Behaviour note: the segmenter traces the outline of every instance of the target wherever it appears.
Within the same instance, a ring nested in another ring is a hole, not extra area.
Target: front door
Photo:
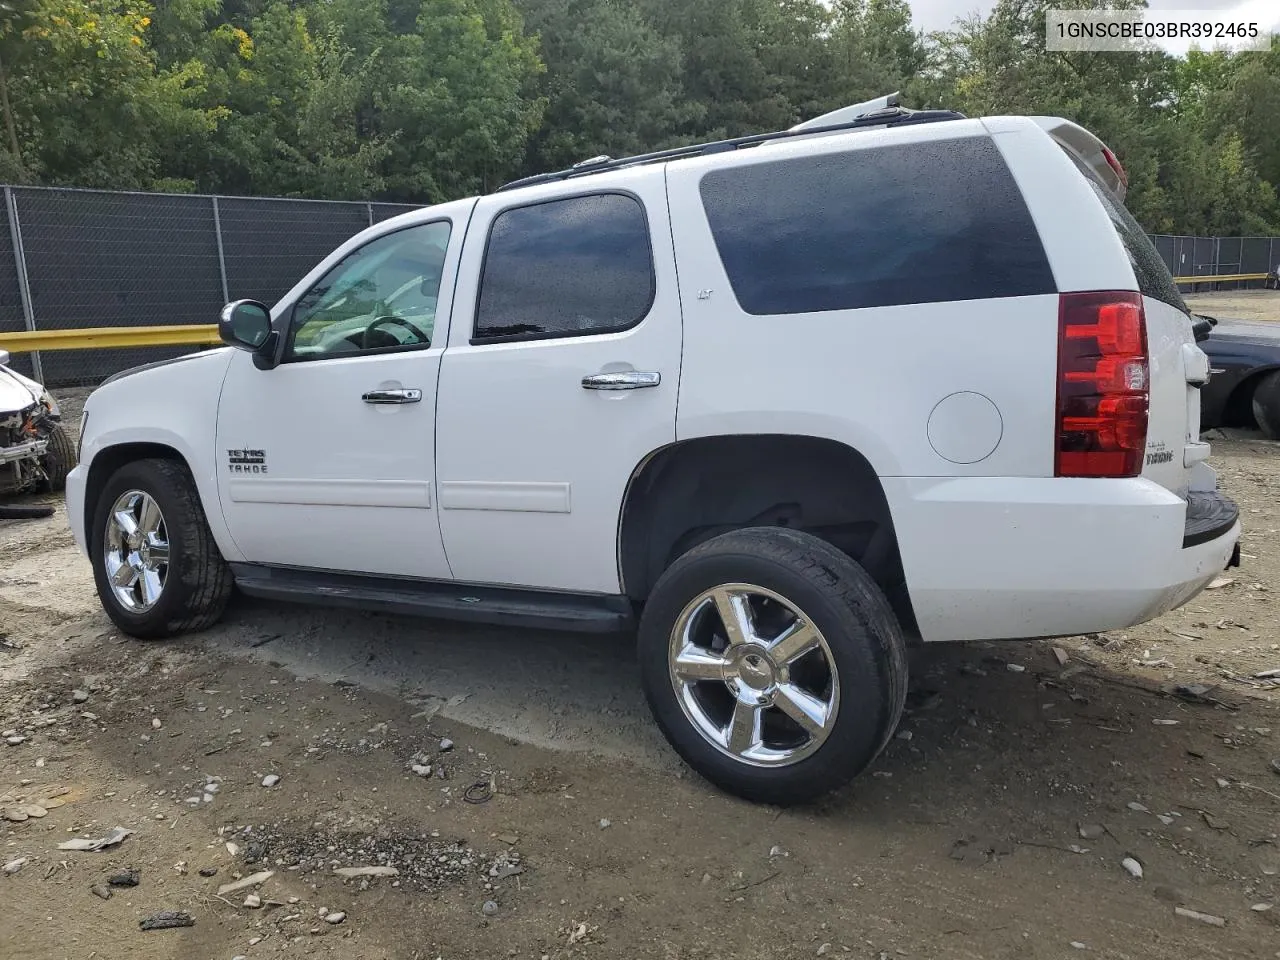
[[[231,536],[249,562],[333,571],[429,578],[449,578],[434,502],[434,404],[462,238],[471,203],[436,208],[431,220],[396,228],[332,258],[335,262],[276,320],[278,329],[288,328],[284,362],[270,371],[256,369],[248,353],[236,353],[223,386],[218,423],[219,495]]]
[[[437,426],[440,517],[450,567],[458,580],[617,594],[620,590],[617,547],[620,508],[632,473],[648,454],[674,441],[682,332],[663,168],[657,167],[581,178],[571,195],[558,185],[493,195],[478,201],[463,257],[455,316],[442,366]]]

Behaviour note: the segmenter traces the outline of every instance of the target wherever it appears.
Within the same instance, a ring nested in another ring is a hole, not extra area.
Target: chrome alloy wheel
[[[685,716],[708,742],[732,758],[754,766],[777,767],[793,764],[812,754],[824,743],[834,725],[839,707],[839,681],[830,647],[820,631],[800,609],[777,593],[752,584],[736,583],[717,586],[699,595],[683,609],[671,634],[668,662],[670,678]]]
[[[144,613],[154,607],[161,597],[169,570],[170,550],[165,518],[153,496],[139,490],[129,490],[117,499],[108,516],[104,546],[104,559],[106,576],[116,599],[125,610],[135,614]]]

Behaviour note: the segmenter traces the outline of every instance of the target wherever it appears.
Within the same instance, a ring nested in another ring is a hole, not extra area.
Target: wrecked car
[[[67,476],[76,463],[76,449],[61,421],[61,411],[55,399],[43,386],[9,368],[9,352],[0,349],[0,498],[23,493],[63,490]]]

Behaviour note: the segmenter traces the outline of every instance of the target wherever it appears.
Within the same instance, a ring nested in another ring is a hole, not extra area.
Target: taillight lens
[[[1055,475],[1062,477],[1130,477],[1139,475],[1143,466],[1148,422],[1149,378],[1145,316],[1140,294],[1108,291],[1060,294],[1060,331],[1058,361],[1057,441]]]
[[[1128,184],[1128,180],[1127,173],[1113,151],[1104,146],[1103,151],[1104,159],[1116,174],[1122,184],[1127,188]]]

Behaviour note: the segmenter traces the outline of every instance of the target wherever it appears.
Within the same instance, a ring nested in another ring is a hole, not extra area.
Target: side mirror
[[[225,344],[255,353],[265,345],[272,332],[270,313],[266,306],[254,300],[243,299],[229,303],[222,310],[219,319],[219,337]]]
[[[5,349],[0,349],[0,366],[6,366],[9,362],[10,358],[10,354]]]
[[[268,307],[257,301],[244,299],[228,303],[222,310],[218,323],[220,339],[226,344],[252,353],[254,365],[259,369],[271,369],[279,362],[278,351],[281,336],[273,330]]]

